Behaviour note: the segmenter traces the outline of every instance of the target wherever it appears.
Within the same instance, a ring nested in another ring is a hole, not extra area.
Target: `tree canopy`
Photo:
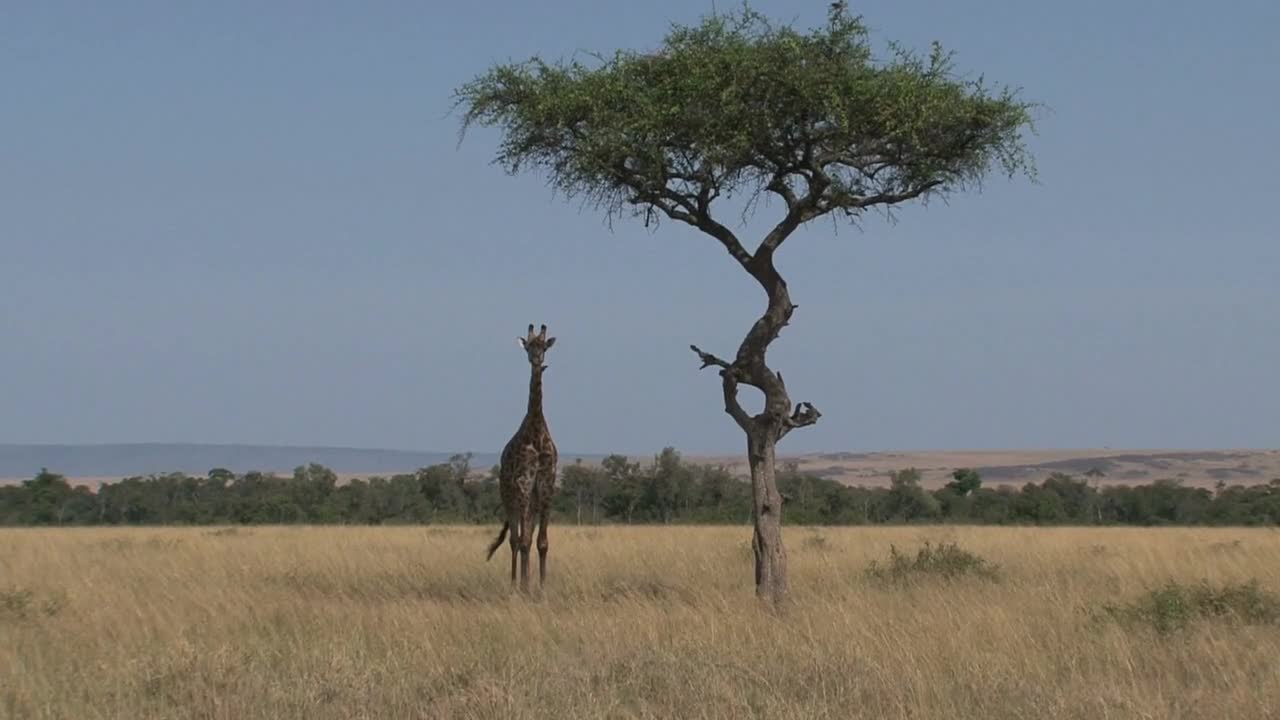
[[[951,55],[935,43],[927,57],[893,45],[886,59],[876,59],[865,24],[835,2],[825,26],[806,32],[775,24],[750,9],[705,17],[699,25],[674,27],[655,52],[620,50],[590,66],[579,61],[550,63],[538,58],[494,67],[457,90],[454,100],[465,109],[463,125],[499,126],[503,134],[496,160],[510,173],[532,166],[546,171],[555,187],[571,196],[582,196],[616,216],[630,210],[651,220],[660,215],[693,225],[719,238],[742,263],[748,255],[712,216],[711,204],[723,195],[773,193],[787,204],[782,230],[836,210],[854,218],[868,208],[968,188],[996,168],[1010,174],[1035,171],[1022,134],[1031,127],[1032,104],[1020,99],[1016,90],[990,87],[982,78],[966,79],[956,74]],[[760,249],[773,249],[787,234],[771,233]]]

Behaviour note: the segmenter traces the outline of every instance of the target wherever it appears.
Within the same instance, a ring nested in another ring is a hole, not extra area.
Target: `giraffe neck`
[[[532,368],[531,375],[527,413],[529,418],[542,418],[543,413],[542,408],[542,372],[540,368]]]

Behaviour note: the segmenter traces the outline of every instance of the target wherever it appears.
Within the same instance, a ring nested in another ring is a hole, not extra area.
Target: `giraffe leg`
[[[519,546],[520,528],[518,516],[513,513],[510,517],[510,529],[509,544],[511,556],[510,570],[511,584],[512,589],[516,587],[517,577],[517,561],[519,553]]]
[[[533,538],[533,521],[531,509],[526,505],[522,511],[520,541],[520,589],[526,593],[529,589],[530,551]]]
[[[537,547],[539,559],[539,584],[541,589],[545,584],[547,563],[547,557],[549,546],[547,528],[549,517],[549,503],[544,503],[540,511],[538,536],[537,537]]]

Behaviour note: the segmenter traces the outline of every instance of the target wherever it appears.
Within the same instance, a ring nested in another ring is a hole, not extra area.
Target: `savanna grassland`
[[[0,713],[9,718],[697,718],[1280,718],[1280,614],[1270,593],[1280,591],[1280,531],[1256,529],[787,528],[794,603],[781,617],[767,613],[753,601],[747,528],[553,527],[549,586],[543,596],[526,599],[508,593],[506,547],[488,564],[482,558],[492,527],[256,528],[215,529],[17,529],[0,531]],[[956,551],[920,558],[915,553],[926,542]],[[905,555],[890,564],[891,543]]]

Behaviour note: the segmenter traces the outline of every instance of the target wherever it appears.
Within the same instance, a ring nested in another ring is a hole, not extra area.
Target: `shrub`
[[[245,536],[252,535],[252,531],[234,526],[221,528],[204,532],[204,535],[210,537],[222,537]]]
[[[1125,604],[1107,604],[1101,609],[1104,615],[1125,624],[1149,625],[1162,635],[1184,629],[1199,619],[1217,619],[1253,625],[1280,624],[1280,596],[1262,589],[1256,579],[1244,583],[1215,586],[1205,581],[1189,585],[1171,581],[1163,586],[1149,591],[1136,601]]]
[[[34,612],[38,611],[45,616],[52,617],[58,614],[66,604],[65,594],[57,593],[52,593],[41,602],[37,602],[37,596],[33,591],[24,588],[13,587],[0,589],[0,619],[22,620],[32,617]]]
[[[823,551],[827,550],[829,546],[826,537],[818,533],[814,533],[805,538],[802,542],[802,547],[808,550]]]
[[[34,593],[28,589],[20,588],[0,589],[0,614],[15,618],[24,618],[32,606],[34,599]]]
[[[936,546],[927,541],[913,556],[899,552],[896,547],[891,545],[889,558],[886,562],[872,561],[865,573],[873,580],[899,582],[931,577],[938,577],[949,580],[965,576],[972,576],[995,580],[1000,572],[998,566],[973,553],[963,549],[954,543],[941,543]]]

